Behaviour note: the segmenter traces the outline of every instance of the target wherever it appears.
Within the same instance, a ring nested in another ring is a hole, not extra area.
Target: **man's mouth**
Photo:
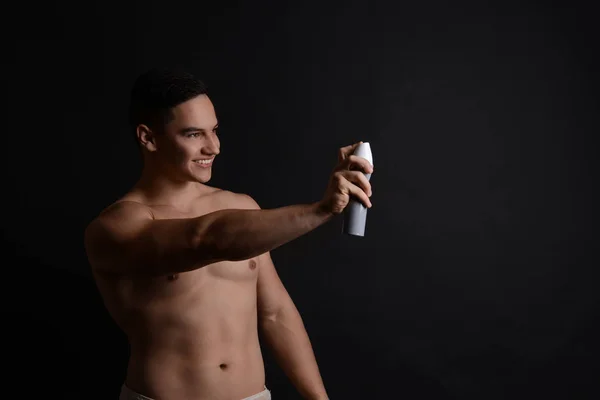
[[[215,158],[210,158],[212,159],[200,160],[193,160],[193,162],[201,166],[206,167],[210,166],[212,163],[214,159]]]

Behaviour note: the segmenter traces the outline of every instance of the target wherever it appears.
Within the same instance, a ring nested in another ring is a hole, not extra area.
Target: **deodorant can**
[[[363,237],[365,233],[367,214],[368,208],[362,204],[363,203],[351,197],[350,201],[344,211],[344,215],[342,231],[345,234]],[[362,157],[369,161],[373,166],[373,158],[369,142],[362,142],[355,150],[353,154],[357,156]],[[365,174],[366,178],[370,181],[371,174]]]

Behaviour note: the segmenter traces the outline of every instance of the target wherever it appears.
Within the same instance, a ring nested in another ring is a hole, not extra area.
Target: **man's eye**
[[[186,136],[188,137],[195,137],[199,135],[198,133],[191,133]]]

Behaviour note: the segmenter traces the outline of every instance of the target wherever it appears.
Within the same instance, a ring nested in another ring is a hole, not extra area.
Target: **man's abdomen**
[[[129,388],[148,397],[176,399],[222,399],[243,398],[262,391],[265,383],[264,366],[258,339],[247,341],[245,345],[218,342],[206,343],[211,349],[191,349],[188,353],[163,349],[148,349],[143,352],[133,349],[129,362],[126,383]]]
[[[186,293],[179,292],[178,302],[156,304],[152,312],[148,312],[139,320],[131,319],[129,338],[131,352],[126,383],[132,390],[152,398],[185,399],[242,399],[263,390],[265,382],[264,367],[258,336],[255,284],[248,282],[244,284],[222,281],[214,282]]]

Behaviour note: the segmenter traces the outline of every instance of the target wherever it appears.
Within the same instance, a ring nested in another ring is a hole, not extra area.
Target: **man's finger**
[[[339,162],[343,161],[350,155],[351,155],[358,146],[364,142],[360,141],[359,142],[351,145],[340,148],[338,160]]]

